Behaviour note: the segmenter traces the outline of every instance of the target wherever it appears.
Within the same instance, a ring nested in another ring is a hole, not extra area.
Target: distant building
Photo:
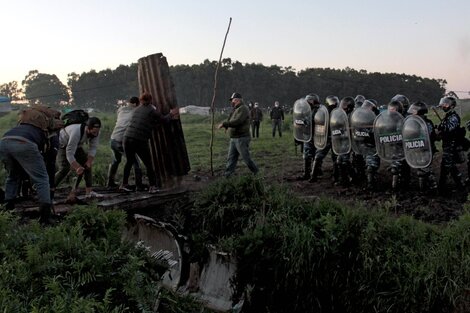
[[[210,107],[203,107],[191,105],[188,105],[188,106],[180,108],[180,113],[185,114],[183,113],[192,114],[205,116],[209,116],[210,112]]]

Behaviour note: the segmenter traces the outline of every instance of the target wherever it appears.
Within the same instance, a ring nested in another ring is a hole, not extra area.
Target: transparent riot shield
[[[428,128],[425,121],[420,117],[416,115],[410,115],[405,118],[403,122],[402,134],[405,159],[409,166],[413,168],[424,168],[430,165],[432,161],[432,147]]]
[[[320,106],[315,114],[314,119],[314,146],[318,149],[323,149],[326,147],[328,140],[329,115],[328,109],[324,105],[320,105]]]
[[[348,154],[351,150],[351,138],[349,128],[349,120],[347,115],[345,111],[341,108],[335,108],[330,114],[330,127],[332,148],[333,152],[338,155]]]
[[[312,114],[311,107],[305,99],[299,99],[294,103],[293,114],[293,118],[294,138],[299,141],[306,142],[310,141],[312,137]]]
[[[351,141],[351,146],[353,151],[358,154],[363,155],[374,155],[376,151],[373,130],[373,124],[376,117],[375,113],[369,109],[360,107],[355,109],[352,113],[350,117]]]
[[[384,111],[378,115],[374,122],[374,136],[376,145],[377,153],[381,159],[389,162],[403,160],[404,155],[402,135],[403,117],[399,112]]]

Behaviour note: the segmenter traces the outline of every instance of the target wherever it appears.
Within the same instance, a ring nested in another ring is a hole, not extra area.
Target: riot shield
[[[294,138],[299,141],[303,142],[307,142],[311,140],[312,136],[312,112],[309,103],[304,99],[299,99],[294,103],[293,114]]]
[[[417,115],[409,115],[404,119],[403,124],[402,133],[404,153],[406,161],[411,168],[424,168],[430,165],[432,161],[432,147],[429,134],[429,131],[425,121]]]
[[[328,109],[324,105],[320,105],[320,106],[315,114],[314,119],[314,146],[318,149],[323,149],[326,147],[328,140],[329,115]]]
[[[351,150],[351,138],[349,128],[349,122],[348,117],[345,111],[341,108],[335,108],[330,115],[330,127],[332,148],[333,152],[338,155],[348,154]]]
[[[389,162],[403,160],[404,155],[402,135],[403,117],[399,112],[385,111],[378,115],[374,122],[374,136],[376,145],[377,153],[381,159]]]
[[[369,109],[360,107],[355,109],[352,113],[350,117],[351,138],[351,142],[352,150],[356,153],[362,155],[374,155],[376,152],[374,137],[373,132],[373,124],[376,117],[375,113]]]

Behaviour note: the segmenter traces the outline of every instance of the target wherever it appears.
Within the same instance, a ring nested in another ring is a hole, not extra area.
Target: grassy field
[[[221,176],[225,167],[229,138],[224,130],[216,129],[217,125],[227,117],[221,115],[215,116],[214,137],[212,151],[212,168],[211,164],[211,117],[182,114],[181,118],[191,166],[190,175],[201,173],[211,174],[211,167],[215,176]],[[260,137],[252,139],[251,146],[252,157],[260,169],[262,174],[267,177],[276,177],[278,181],[282,181],[287,174],[288,169],[297,168],[300,174],[302,166],[302,155],[299,147],[295,147],[292,132],[292,115],[287,115],[283,125],[283,135],[280,139],[276,133],[276,138],[272,138],[271,121],[267,118],[261,123],[260,132]],[[115,113],[98,113],[96,114],[102,121],[102,128],[100,136],[100,144],[94,166],[94,185],[105,185],[107,176],[107,168],[112,159],[112,152],[110,146],[110,136],[115,124],[116,117]],[[4,134],[7,130],[16,124],[17,118],[17,112],[12,112],[0,118],[0,134]],[[237,169],[237,174],[249,173],[248,169],[240,159]],[[439,120],[432,110],[428,116],[437,124]],[[116,180],[120,181],[122,175],[123,165],[121,163]],[[2,167],[0,171],[0,180],[4,183],[5,171]],[[470,117],[470,112],[462,117],[462,126]],[[441,110],[439,115],[444,116]]]
[[[252,140],[251,145],[252,156],[262,173],[275,172],[282,177],[287,166],[293,162],[301,162],[301,155],[299,147],[295,148],[292,133],[292,116],[287,115],[283,127],[283,135],[280,139],[276,133],[276,138],[272,137],[270,120],[263,121],[260,130],[260,137]],[[190,174],[203,172],[209,174],[211,170],[210,158],[211,152],[210,146],[211,140],[211,118],[193,115],[182,114],[181,117],[191,168]],[[95,185],[105,185],[108,165],[112,160],[112,152],[110,146],[110,136],[115,124],[116,117],[115,113],[97,113],[102,122],[102,129],[100,135],[100,144],[93,169]],[[217,125],[227,117],[224,116],[216,116],[215,121],[214,137],[212,151],[212,166],[215,175],[221,175],[224,169],[226,160],[229,138],[223,129],[216,129]],[[0,134],[3,134],[17,123],[17,112],[12,112],[0,118]],[[237,173],[248,173],[249,171],[240,159]],[[0,179],[3,185],[5,178],[5,171],[2,166],[0,170]],[[122,177],[123,164],[121,164],[118,172],[117,181]]]

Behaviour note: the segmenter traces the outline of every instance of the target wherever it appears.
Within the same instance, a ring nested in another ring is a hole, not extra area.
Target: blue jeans
[[[4,139],[0,141],[0,159],[4,162],[8,175],[5,187],[5,200],[7,201],[16,198],[19,182],[21,178],[22,169],[27,173],[36,189],[39,202],[45,204],[51,204],[50,193],[49,178],[43,158],[36,144],[26,140],[8,139]]]
[[[249,153],[250,135],[245,137],[237,138],[232,138],[230,139],[227,163],[224,176],[227,177],[231,176],[235,171],[239,156],[241,156],[243,160],[252,173],[257,174],[259,170],[257,166],[251,158]]]

